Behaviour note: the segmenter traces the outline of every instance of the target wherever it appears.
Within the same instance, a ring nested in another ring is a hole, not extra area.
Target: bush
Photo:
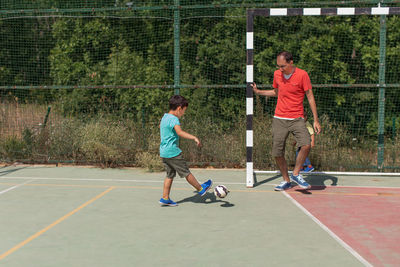
[[[158,153],[143,151],[136,154],[136,162],[139,167],[145,168],[150,172],[154,172],[163,171],[164,167]]]
[[[22,159],[25,157],[29,156],[29,153],[27,154],[28,149],[26,143],[21,139],[15,136],[9,136],[0,142],[0,152],[1,158],[11,161],[16,160]]]
[[[134,163],[135,145],[135,141],[132,135],[122,123],[100,120],[102,121],[96,121],[90,122],[81,128],[81,138],[82,136],[81,145],[82,153],[84,157],[88,162],[97,163],[105,167],[112,167],[123,164]]]

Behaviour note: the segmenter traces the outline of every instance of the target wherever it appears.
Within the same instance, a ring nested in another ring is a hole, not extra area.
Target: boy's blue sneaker
[[[314,167],[310,165],[310,166],[305,167],[302,171],[304,173],[309,173],[313,171],[314,171]]]
[[[211,188],[212,184],[212,180],[209,180],[207,181],[200,186],[202,186],[202,190],[197,193],[201,196],[202,196]]]
[[[275,191],[283,191],[291,188],[291,184],[290,182],[282,181],[279,185],[274,188]]]
[[[300,174],[296,176],[295,176],[292,174],[291,173],[290,179],[298,184],[301,188],[306,189],[312,188],[311,187],[306,181],[305,181],[301,175],[302,174]]]
[[[177,206],[178,204],[170,199],[166,200],[163,198],[161,198],[159,202],[161,205],[166,206]]]

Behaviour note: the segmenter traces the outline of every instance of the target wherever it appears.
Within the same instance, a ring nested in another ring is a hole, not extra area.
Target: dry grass
[[[19,104],[16,100],[9,103],[2,103],[0,110],[0,159],[4,161],[24,160],[38,163],[55,162],[72,162],[84,164],[93,164],[105,167],[126,166],[136,166],[146,168],[150,171],[158,171],[163,169],[158,150],[160,140],[158,123],[150,124],[135,123],[129,120],[111,119],[100,115],[90,120],[63,117],[52,110],[46,128],[40,127],[44,120],[47,110],[47,105]],[[245,167],[246,159],[245,120],[233,123],[231,128],[222,127],[216,122],[203,120],[199,122],[188,119],[182,120],[182,128],[187,131],[199,137],[203,144],[203,148],[197,148],[194,142],[190,140],[181,140],[181,146],[186,160],[197,166],[236,167]],[[327,117],[321,117],[324,132],[316,137],[316,147],[312,149],[310,156],[312,162],[318,170],[371,170],[377,163],[377,145],[374,139],[353,139],[344,127],[331,123]],[[254,118],[254,144],[253,157],[255,168],[270,170],[276,169],[275,162],[271,155],[272,138],[271,131],[272,120],[270,116],[259,112]],[[389,140],[385,145],[385,166],[400,167],[400,141],[398,136],[395,141]],[[289,137],[286,148],[286,155],[289,165],[293,165],[295,157],[295,148],[291,145],[294,141]]]
[[[0,105],[0,135],[4,137],[5,136],[11,136],[22,137],[23,130],[27,128],[32,129],[40,127],[44,121],[45,116],[47,112],[47,106],[44,106],[32,104],[21,104],[16,101],[11,102],[5,102]]]

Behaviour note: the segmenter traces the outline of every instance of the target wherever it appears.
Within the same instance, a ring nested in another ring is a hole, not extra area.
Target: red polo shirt
[[[279,69],[274,72],[273,88],[278,88],[278,98],[276,107],[275,112],[275,117],[288,118],[293,118],[304,117],[304,113],[303,102],[306,91],[312,88],[310,79],[306,71],[303,70],[296,67],[295,71],[289,79],[285,79],[284,75]]]

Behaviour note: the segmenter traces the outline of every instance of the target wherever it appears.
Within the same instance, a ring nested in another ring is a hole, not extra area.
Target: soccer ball
[[[225,198],[229,192],[230,191],[226,188],[227,187],[223,185],[219,185],[214,188],[214,193],[216,197],[221,198]]]

